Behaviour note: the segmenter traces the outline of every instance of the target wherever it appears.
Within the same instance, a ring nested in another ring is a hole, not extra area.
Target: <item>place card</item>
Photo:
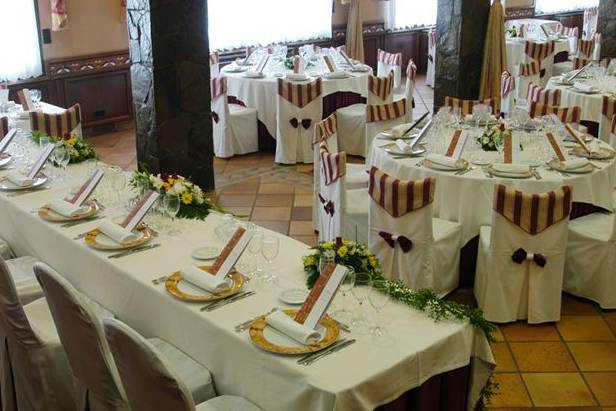
[[[210,270],[211,274],[220,279],[224,279],[238,260],[251,240],[253,233],[248,231],[241,227],[239,227],[225,246],[215,261]]]
[[[295,56],[293,59],[293,71],[295,74],[299,74],[300,73],[301,65],[301,59],[299,56]]]
[[[24,111],[34,111],[35,109],[34,104],[32,101],[30,93],[28,89],[22,89],[18,91],[17,90],[17,95],[23,110]]]
[[[452,137],[450,144],[447,150],[445,155],[452,158],[456,159],[460,159],[466,143],[468,137],[468,133],[463,135],[461,129],[457,129]]]
[[[265,55],[261,60],[256,69],[256,72],[261,73],[262,73],[270,57],[269,55]]]
[[[81,187],[78,191],[69,201],[77,206],[81,207],[93,192],[104,175],[104,170],[96,170],[89,178]]]
[[[42,153],[30,169],[26,175],[30,179],[34,179],[43,167],[45,163],[55,148],[54,144],[48,144],[45,148]]]
[[[515,135],[509,133],[504,135],[503,140],[503,162],[507,164],[518,163],[519,161],[519,155],[520,147],[519,136]]]
[[[591,154],[591,150],[588,145],[584,142],[583,137],[581,139],[574,130],[567,124],[565,124],[565,128],[567,131],[575,141],[578,144],[589,154]]]
[[[120,225],[129,231],[133,231],[145,216],[149,210],[153,205],[160,195],[157,191],[149,190],[137,204],[133,208],[125,219]]]
[[[336,71],[336,68],[331,56],[327,56],[323,56],[323,59],[330,73],[332,73]]]
[[[555,154],[559,161],[566,161],[565,151],[563,148],[556,139],[552,133],[546,133],[546,137],[548,140]]]
[[[315,330],[323,315],[324,316],[347,272],[347,268],[341,265],[337,265],[333,263],[328,263],[325,267],[301,308],[294,318],[295,321]]]
[[[0,154],[3,153],[10,144],[16,135],[17,131],[16,129],[11,129],[0,141]]]

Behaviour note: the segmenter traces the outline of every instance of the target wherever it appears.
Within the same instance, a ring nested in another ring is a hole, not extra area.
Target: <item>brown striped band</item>
[[[405,215],[410,212],[420,209],[432,203],[434,198],[436,181],[433,177],[429,177],[416,181],[395,179],[372,165],[370,172],[369,183],[369,194],[374,201],[391,215],[396,218]]]
[[[528,86],[527,91],[527,99],[528,103],[536,102],[536,103],[556,106],[560,105],[561,95],[561,89],[546,89],[531,82]]]
[[[212,101],[219,97],[219,96],[223,95],[227,93],[227,81],[226,77],[221,76],[215,77],[210,79],[211,99]]]
[[[540,74],[541,69],[540,66],[539,62],[535,61],[533,61],[529,63],[521,63],[519,66],[519,70],[520,76],[528,76]]]
[[[79,125],[81,121],[81,106],[77,103],[62,113],[58,114],[48,114],[40,112],[30,112],[30,120],[31,130],[39,131],[51,137],[63,138]]]
[[[501,97],[503,98],[507,97],[509,93],[515,89],[515,81],[513,77],[509,71],[506,70],[502,73],[501,78]]]
[[[448,107],[455,108],[460,108],[463,116],[471,114],[474,106],[480,104],[489,105],[492,109],[492,113],[495,114],[497,113],[496,100],[494,99],[476,100],[464,100],[452,97],[447,96],[445,99],[444,105]]]
[[[315,140],[313,144],[319,143],[328,140],[331,136],[337,132],[337,117],[335,112],[329,116],[325,119],[316,124],[315,131]]]
[[[376,122],[394,119],[406,115],[406,106],[407,102],[405,98],[391,103],[380,105],[367,105],[366,110],[366,122]]]
[[[402,64],[402,53],[390,53],[380,49],[378,49],[377,53],[377,57],[378,61],[386,64],[391,65],[401,66]]]
[[[545,59],[549,56],[554,53],[555,49],[555,41],[554,40],[547,42],[543,43],[539,43],[531,41],[526,41],[525,48],[525,54],[532,59],[540,62]]]
[[[377,96],[384,101],[393,93],[394,79],[393,71],[389,71],[391,72],[385,77],[379,77],[370,75],[368,79],[368,88],[371,93]]]
[[[0,139],[4,137],[8,133],[9,129],[8,117],[4,116],[6,117],[0,117]]]
[[[567,123],[579,123],[581,119],[581,107],[577,106],[569,107],[564,107],[541,104],[536,102],[531,102],[530,109],[529,113],[531,118],[539,117],[551,114],[555,114],[562,122]]]
[[[319,149],[320,159],[320,165],[324,184],[329,185],[337,181],[342,176],[346,174],[346,152],[330,153],[326,142],[324,141],[320,143]]]
[[[280,96],[294,105],[301,108],[305,106],[322,95],[322,81],[320,78],[308,83],[295,83],[279,78],[278,81],[278,94]]]

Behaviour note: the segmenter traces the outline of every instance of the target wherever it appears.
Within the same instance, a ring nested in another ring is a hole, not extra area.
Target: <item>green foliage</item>
[[[31,139],[37,144],[39,144],[42,137],[49,137],[49,142],[55,144],[62,141],[69,154],[71,164],[79,163],[91,158],[95,158],[96,154],[93,145],[76,135],[72,135],[64,138],[54,136],[50,136],[37,130],[31,132]]]

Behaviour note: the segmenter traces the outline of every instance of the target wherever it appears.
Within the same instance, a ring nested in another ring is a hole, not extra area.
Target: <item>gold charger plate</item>
[[[203,289],[203,294],[190,294],[183,291],[178,288],[178,285],[182,279],[181,274],[179,271],[173,273],[166,279],[165,286],[166,290],[172,295],[177,298],[185,301],[202,303],[216,301],[237,293],[241,290],[245,282],[245,277],[238,272],[233,270],[229,275],[233,282],[231,287],[218,293],[209,293]],[[199,266],[200,269],[206,271],[212,266],[208,265]]]
[[[89,206],[88,210],[76,216],[72,217],[66,217],[56,213],[52,211],[46,206],[39,208],[38,215],[43,219],[47,221],[54,222],[66,222],[75,221],[91,217],[97,214],[99,209],[97,203],[93,201],[85,203]]]
[[[151,240],[152,234],[146,225],[142,224],[136,228],[142,233],[141,237],[129,243],[116,243],[111,240],[107,243],[100,242],[97,238],[99,235],[103,235],[101,231],[97,229],[93,229],[86,235],[85,240],[86,244],[95,249],[112,251],[117,250],[123,250],[133,248],[146,243]]]
[[[319,351],[328,347],[334,343],[337,339],[340,331],[338,323],[329,316],[325,316],[320,323],[325,328],[323,338],[318,342],[314,344],[291,346],[283,346],[267,340],[264,331],[267,325],[265,316],[259,316],[252,324],[249,331],[250,337],[253,343],[258,347],[266,351],[278,354],[289,355],[301,355]],[[294,317],[299,310],[295,309],[287,309],[282,311],[289,316]]]
[[[571,153],[577,156],[591,159],[604,160],[615,158],[616,154],[614,150],[604,147],[599,147],[599,153],[594,153],[590,155],[581,147],[577,146],[572,149]]]

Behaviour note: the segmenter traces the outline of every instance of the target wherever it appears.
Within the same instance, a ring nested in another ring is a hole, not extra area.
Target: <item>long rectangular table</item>
[[[183,302],[169,295],[162,285],[154,286],[151,280],[196,262],[190,256],[192,249],[215,238],[214,230],[221,221],[220,215],[212,214],[204,221],[180,221],[182,234],[176,237],[168,237],[163,234],[153,240],[162,244],[159,248],[118,259],[107,259],[107,253],[90,249],[83,240],[73,240],[75,236],[95,227],[98,222],[89,222],[68,229],[43,221],[32,211],[50,200],[67,194],[69,187],[53,185],[50,189],[9,198],[0,192],[0,235],[8,240],[17,253],[33,255],[55,268],[80,290],[112,311],[122,320],[146,336],[158,336],[175,345],[212,370],[217,391],[221,394],[242,395],[265,410],[368,410],[391,402],[435,376],[471,365],[467,407],[472,407],[494,366],[494,360],[486,337],[467,323],[445,321],[436,323],[424,314],[398,303],[390,303],[382,312],[388,319],[393,341],[386,346],[375,345],[370,336],[352,334],[357,343],[308,367],[297,365],[296,359],[266,353],[252,344],[247,333],[235,334],[234,325],[281,305],[277,298],[281,288],[258,287],[256,295],[211,312],[199,312],[200,305]],[[280,234],[282,250],[274,263],[274,269],[284,287],[305,285],[301,257],[309,251],[306,245]],[[86,167],[82,165],[69,166],[69,173],[74,179],[70,185],[76,186],[86,179]],[[247,286],[254,289],[254,281]]]

